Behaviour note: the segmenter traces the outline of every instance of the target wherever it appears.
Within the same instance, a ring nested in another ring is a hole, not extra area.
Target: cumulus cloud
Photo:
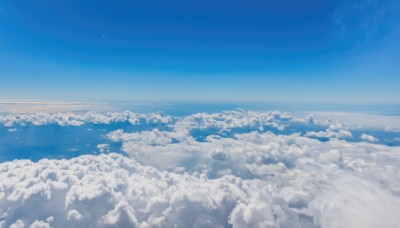
[[[139,125],[144,123],[157,124],[174,124],[175,128],[198,129],[217,129],[221,131],[238,128],[248,128],[261,130],[265,127],[271,127],[281,130],[285,129],[285,123],[292,119],[290,115],[284,112],[277,111],[265,112],[259,112],[247,111],[240,109],[233,111],[227,111],[220,113],[214,113],[210,114],[204,113],[199,113],[179,118],[174,118],[159,112],[146,114],[140,113],[135,113],[130,111],[97,113],[98,112],[72,113],[41,113],[19,114],[14,114],[0,115],[0,124],[7,127],[18,126],[24,126],[29,124],[36,125],[41,125],[56,124],[62,126],[80,126],[86,123],[101,124],[106,124],[124,122],[129,122],[130,124]]]
[[[42,113],[20,114],[0,115],[0,123],[7,127],[18,126],[16,125],[24,126],[29,124],[36,125],[41,125],[56,124],[62,126],[80,126],[86,123],[102,124],[106,124],[122,122],[128,122],[131,124],[152,123],[153,124],[166,124],[172,122],[172,117],[165,115],[161,113],[151,113],[147,114],[139,113],[134,113],[130,111],[126,111],[124,112],[114,112],[98,113],[94,112],[78,113]]]
[[[112,153],[95,156],[83,156],[69,160],[42,160],[36,163],[26,160],[18,160],[0,164],[0,209],[1,215],[0,220],[3,227],[25,225],[62,227],[69,226],[102,227],[112,226],[123,227],[129,226],[144,227],[187,227],[222,226],[244,227],[309,226],[336,224],[351,227],[358,225],[371,228],[377,224],[395,225],[400,208],[398,195],[400,191],[398,173],[399,149],[370,144],[355,144],[335,141],[328,144],[296,135],[282,138],[272,135],[247,134],[239,139],[245,141],[258,141],[261,147],[268,139],[278,141],[270,149],[266,148],[260,152],[250,153],[258,149],[252,145],[243,146],[240,152],[245,154],[242,164],[230,164],[231,169],[237,169],[241,166],[246,166],[252,177],[245,173],[221,174],[217,177],[208,177],[208,171],[178,173],[171,171],[162,171],[150,166],[143,166],[133,159]],[[227,155],[217,161],[227,161],[238,155],[233,151],[226,150]],[[374,154],[375,159],[369,158],[367,151]],[[307,149],[311,144],[320,144],[313,148]],[[293,165],[284,165],[285,160]],[[220,151],[213,151],[220,157]],[[287,152],[280,154],[280,149]],[[37,208],[39,201],[41,208]]]
[[[397,133],[400,132],[400,128],[398,129],[394,129],[390,126],[386,126],[384,130],[386,132],[393,132]]]
[[[108,137],[115,141],[122,142],[122,148],[130,157],[134,158],[142,164],[154,166],[160,169],[171,171],[177,166],[184,167],[186,171],[191,173],[198,172],[206,173],[210,177],[217,177],[227,174],[231,174],[243,178],[272,178],[268,175],[276,176],[278,171],[290,172],[303,162],[310,161],[320,164],[334,164],[336,168],[351,170],[363,170],[376,167],[368,164],[377,163],[380,157],[384,158],[381,163],[385,165],[387,153],[392,153],[399,148],[380,145],[352,143],[333,139],[327,142],[322,142],[296,134],[290,135],[277,135],[270,132],[263,133],[255,132],[234,135],[233,137],[209,136],[203,141],[197,141],[187,133],[165,132],[157,130],[134,133],[126,133],[118,129],[117,131],[109,133]]]
[[[228,112],[210,114],[200,113],[180,118],[174,118],[159,114],[145,114],[122,113],[116,114],[85,114],[71,119],[86,122],[95,120],[101,122],[138,120],[131,123],[141,123],[146,120],[170,125],[168,130],[155,128],[138,132],[119,129],[104,135],[110,142],[98,144],[96,149],[103,153],[97,156],[82,156],[68,160],[41,160],[35,163],[28,160],[18,160],[0,163],[0,227],[111,227],[337,227],[397,227],[400,210],[400,147],[375,144],[368,142],[350,142],[341,139],[351,138],[352,134],[343,124],[330,122],[324,131],[310,131],[303,134],[278,134],[295,121],[286,113],[277,111],[264,113],[237,110]],[[112,143],[120,145],[126,156],[108,152]],[[12,125],[33,122],[24,117],[11,121]],[[207,132],[203,138],[196,137],[196,131]],[[323,142],[311,137],[327,137],[331,140]],[[310,117],[305,117],[302,123],[310,123]],[[276,132],[260,130],[264,128],[272,128]],[[313,118],[313,126],[319,122]]]
[[[100,153],[110,152],[109,148],[109,144],[98,144],[97,146],[97,150],[98,149]]]
[[[143,166],[131,159],[114,154],[95,156],[84,156],[70,160],[43,160],[37,163],[33,163],[29,161],[16,161],[1,164],[0,179],[8,178],[8,182],[1,182],[0,186],[2,190],[0,209],[1,213],[0,221],[3,227],[13,226],[18,227],[23,225],[34,227],[68,227],[72,226],[89,227],[106,227],[110,226],[125,227],[129,226],[144,227],[199,227],[210,226],[214,227],[231,225],[238,227],[244,224],[259,224],[273,226],[271,225],[288,222],[288,218],[284,216],[283,209],[273,205],[268,191],[261,180],[245,180],[232,176],[226,176],[212,180],[208,179],[205,175],[197,173],[192,175],[158,171],[154,168]],[[252,210],[262,209],[253,214]],[[264,216],[264,211],[270,215]],[[40,201],[41,207],[37,208]]]
[[[334,138],[341,139],[348,138],[352,138],[352,134],[350,131],[344,130],[333,131],[329,129],[325,130],[327,131],[322,131],[316,132],[312,131],[304,133],[306,137],[321,138],[328,138],[326,139]]]
[[[380,141],[376,138],[374,136],[363,133],[362,133],[360,137],[361,139],[366,141],[373,142],[377,142]]]
[[[247,127],[253,129],[263,129],[263,127],[272,127],[281,130],[285,129],[285,123],[293,118],[288,113],[279,111],[261,112],[247,111],[240,109],[233,111],[227,111],[219,113],[199,113],[188,116],[181,119],[176,123],[176,128],[183,127],[189,129],[200,129],[215,128],[219,130],[222,130]]]

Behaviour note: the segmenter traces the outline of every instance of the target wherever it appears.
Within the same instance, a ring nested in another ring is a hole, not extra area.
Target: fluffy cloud
[[[24,126],[29,124],[36,125],[41,125],[56,124],[62,126],[80,126],[86,123],[101,124],[106,124],[122,122],[128,122],[135,125],[146,123],[157,124],[174,124],[174,128],[197,129],[216,129],[221,131],[238,128],[248,128],[261,130],[265,127],[272,127],[281,130],[285,129],[285,123],[292,119],[286,112],[274,111],[262,113],[262,112],[245,111],[241,109],[236,110],[210,114],[204,113],[199,113],[184,117],[176,118],[159,113],[151,113],[147,114],[139,113],[134,113],[130,111],[98,113],[94,112],[78,113],[40,113],[22,114],[0,115],[0,123],[7,127],[18,126]]]
[[[211,114],[200,113],[181,118],[168,117],[161,114],[107,114],[109,121],[126,121],[133,116],[142,116],[138,123],[142,121],[169,124],[169,131],[156,128],[138,132],[128,132],[121,129],[107,133],[110,144],[97,144],[98,151],[108,152],[112,143],[120,144],[127,157],[113,153],[94,156],[83,156],[68,160],[41,160],[36,163],[26,160],[16,160],[0,164],[0,227],[145,227],[371,227],[397,227],[400,210],[400,147],[388,146],[366,142],[350,142],[342,140],[353,136],[341,123],[330,123],[324,131],[316,131],[303,134],[277,134],[296,121],[285,113],[279,112],[258,113],[258,112],[235,111]],[[330,137],[325,143],[309,137],[314,136]],[[317,121],[307,116],[302,122],[314,125]],[[16,120],[12,124],[31,123],[25,117],[24,121]],[[83,119],[77,116],[74,120],[93,121],[94,117]],[[259,130],[270,127],[277,132]],[[201,133],[205,137],[196,137]]]
[[[226,176],[212,180],[208,179],[205,175],[198,173],[192,175],[158,171],[154,168],[143,166],[131,159],[115,154],[95,156],[84,156],[70,160],[43,160],[37,163],[24,160],[11,162],[1,164],[0,183],[1,190],[0,219],[2,227],[15,226],[47,227],[45,226],[64,227],[76,226],[85,227],[105,227],[112,226],[125,227],[129,226],[144,227],[202,227],[207,226],[220,227],[232,225],[238,227],[247,224],[273,225],[290,222],[284,211],[279,205],[274,205],[266,185],[260,180],[245,180],[232,176]],[[255,209],[257,213],[251,212]]]
[[[38,113],[24,114],[0,115],[0,123],[7,127],[10,127],[18,125],[23,126],[30,124],[34,125],[38,125],[57,124],[61,126],[80,126],[86,123],[103,124],[109,124],[113,122],[128,122],[132,124],[150,123],[157,124],[166,124],[172,122],[172,117],[159,113],[141,114],[143,113],[135,113],[128,111],[123,112],[114,112],[98,113],[94,112],[78,113]]]
[[[291,120],[292,118],[288,113],[279,111],[261,112],[246,111],[241,109],[238,109],[234,111],[227,111],[219,113],[214,113],[210,114],[204,113],[199,113],[188,116],[181,119],[176,123],[175,127],[178,128],[183,127],[187,129],[205,129],[209,128],[213,129],[224,130],[238,128],[245,128],[258,129],[263,130],[264,127],[272,127],[281,130],[285,129],[285,123]]]
[[[312,131],[310,132],[306,132],[305,136],[307,137],[318,138],[325,138],[329,139],[332,138],[343,139],[348,138],[352,138],[352,134],[350,131],[344,130],[333,131],[329,129],[325,130],[327,131],[322,131],[316,132]]]
[[[376,138],[374,136],[363,133],[362,133],[360,137],[362,139],[366,141],[373,142],[377,142],[380,141]]]
[[[110,152],[109,148],[109,144],[98,144],[97,146],[97,150],[98,149],[100,153]]]
[[[24,160],[2,163],[0,167],[0,223],[3,227],[24,225],[61,227],[70,226],[101,227],[115,226],[122,227],[130,226],[143,227],[202,227],[207,226],[264,227],[321,226],[326,227],[338,225],[348,227],[360,225],[364,227],[374,227],[378,224],[382,224],[386,227],[396,227],[400,205],[398,195],[400,191],[398,172],[399,153],[398,148],[391,149],[370,144],[351,144],[341,145],[343,141],[337,141],[325,150],[319,147],[320,152],[298,151],[294,148],[286,147],[288,152],[282,155],[276,154],[274,159],[291,160],[301,154],[291,166],[286,166],[280,161],[259,161],[255,154],[245,156],[248,160],[244,162],[253,176],[248,176],[244,173],[233,175],[224,174],[214,178],[207,177],[207,173],[162,171],[150,166],[143,166],[133,159],[115,154],[104,154],[97,156],[83,156],[69,160],[42,160],[37,163]],[[279,141],[282,147],[294,144],[305,149],[312,140],[298,136],[293,136]],[[367,158],[366,151],[374,153],[377,161]],[[332,147],[348,147],[348,154]],[[264,150],[265,155],[273,155],[273,151]],[[359,159],[349,157],[354,151]],[[248,154],[254,148],[248,147]],[[244,164],[230,164],[238,167]],[[257,134],[252,136],[257,142]],[[232,158],[230,153],[226,159]]]
[[[306,161],[316,163],[321,165],[332,164],[338,169],[352,170],[357,169],[364,169],[370,166],[362,167],[357,166],[368,163],[376,163],[377,159],[398,148],[380,145],[353,143],[333,139],[327,142],[321,142],[317,140],[304,137],[298,134],[288,135],[277,135],[270,132],[262,133],[256,132],[236,134],[232,137],[224,137],[211,135],[202,141],[198,141],[186,132],[166,132],[157,130],[145,131],[138,133],[128,133],[118,130],[108,134],[109,139],[122,143],[122,148],[130,157],[134,158],[142,164],[153,166],[163,170],[171,171],[178,166],[185,168],[185,171],[190,173],[199,172],[205,173],[210,177],[219,177],[226,174],[231,174],[243,178],[263,178],[270,179],[276,175],[276,181],[280,181],[278,172],[292,172],[296,169],[304,169],[300,165]],[[385,159],[380,163],[385,164]]]

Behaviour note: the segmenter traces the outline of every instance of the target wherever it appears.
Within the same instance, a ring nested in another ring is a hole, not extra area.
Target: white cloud
[[[269,194],[262,181],[254,180],[244,180],[231,176],[226,176],[213,180],[208,179],[205,175],[197,173],[192,175],[158,171],[154,168],[142,166],[131,159],[114,154],[96,156],[84,156],[70,160],[43,160],[37,163],[21,160],[1,164],[0,179],[5,180],[0,183],[2,191],[0,208],[1,214],[0,219],[5,227],[14,224],[24,224],[28,226],[45,227],[49,225],[56,227],[82,226],[89,227],[105,227],[109,225],[121,227],[131,226],[144,227],[171,227],[176,225],[180,227],[205,226],[226,226],[230,223],[235,226],[240,226],[244,222],[237,219],[247,213],[245,208],[255,207],[271,213],[267,223],[261,214],[256,214],[259,224],[274,224],[279,221],[272,214],[282,214],[277,207],[273,207],[268,199]],[[251,218],[248,222],[257,222]],[[45,221],[41,218],[50,218]]]
[[[330,188],[332,178],[338,173],[354,177],[371,184],[380,183],[376,188],[384,194],[400,194],[400,179],[396,173],[400,171],[395,163],[400,162],[400,148],[369,144],[351,143],[334,139],[328,142],[320,142],[316,140],[306,138],[296,134],[287,136],[255,132],[243,134],[237,134],[232,138],[225,138],[209,136],[204,142],[198,142],[189,135],[179,136],[186,140],[172,143],[173,133],[156,133],[168,138],[163,139],[163,143],[155,143],[151,132],[142,132],[142,136],[138,137],[137,133],[121,133],[124,151],[142,163],[153,166],[169,171],[174,171],[174,166],[183,166],[188,174],[203,173],[210,178],[221,178],[228,174],[244,179],[258,179],[264,181],[272,199],[284,202],[278,208],[289,208],[282,217],[288,216],[293,212],[296,216],[289,221],[281,222],[287,224],[297,224],[301,222],[305,224],[314,224],[314,216],[322,216],[306,206],[318,195],[323,187]],[[259,204],[254,205],[250,203],[246,205],[239,204],[232,213],[229,221],[237,223],[239,227],[248,226],[265,226],[271,222],[269,215],[265,210],[269,210],[271,204],[261,205],[266,201],[259,201]],[[365,196],[361,196],[366,204],[371,203],[368,199],[370,193],[366,189]],[[381,222],[380,217],[371,215],[370,219],[377,223]],[[350,226],[357,223],[343,219],[344,226]],[[254,211],[263,211],[264,217],[258,217]],[[394,208],[399,207],[398,201],[393,201]],[[324,198],[329,204],[330,195]],[[393,221],[393,213],[388,213]],[[240,212],[242,217],[234,216]],[[381,205],[376,206],[384,207],[386,201]]]
[[[351,132],[346,130],[341,130],[335,131],[329,130],[331,127],[325,131],[313,132],[315,131],[306,132],[305,135],[306,137],[323,138],[328,138],[328,139],[332,138],[343,139],[347,138],[351,138],[353,137]]]
[[[77,221],[82,219],[82,215],[76,210],[72,209],[74,210],[69,210],[67,214],[67,220]]]
[[[334,121],[334,122],[338,121],[343,124],[354,127],[361,126],[365,128],[380,129],[384,129],[389,125],[391,129],[396,131],[400,130],[400,116],[375,115],[371,114],[360,113],[346,112],[311,112],[306,114],[312,114],[317,121],[315,122],[318,124],[323,124],[324,120],[328,123]]]
[[[259,128],[270,127],[278,130],[294,120],[285,113],[277,112],[262,113],[238,111],[209,114],[201,113],[177,119],[159,114],[134,114],[129,112],[119,113],[55,116],[47,115],[12,119],[8,117],[7,121],[17,125],[24,123],[46,123],[69,120],[98,122],[129,121],[135,124],[147,122],[169,124],[172,131],[156,129],[131,133],[120,129],[105,135],[111,141],[121,143],[123,151],[127,153],[128,157],[112,153],[102,154],[98,156],[83,156],[68,160],[42,160],[36,163],[26,160],[17,160],[0,164],[0,227],[18,226],[59,227],[228,227],[396,227],[400,210],[400,148],[376,144],[348,142],[340,139],[353,137],[343,124],[330,122],[325,131],[305,133],[305,137],[299,134],[283,135],[260,131]],[[196,140],[191,131],[200,130],[213,132],[201,140]],[[100,151],[109,152],[110,144],[101,143],[97,147]],[[310,135],[332,138],[325,143],[309,137]],[[236,128],[250,129],[245,133],[234,133]],[[231,135],[219,134],[230,131]]]
[[[12,224],[11,223],[10,228],[24,228],[25,226],[25,225],[22,220],[19,220],[15,221],[16,222]]]
[[[42,220],[37,220],[33,222],[30,226],[30,228],[50,228],[51,226],[49,222],[46,222]],[[52,221],[51,219],[50,221]]]
[[[258,129],[263,130],[263,127],[272,127],[283,131],[285,127],[284,122],[289,121],[293,118],[287,113],[278,111],[262,112],[245,111],[241,109],[238,109],[234,111],[227,111],[219,113],[214,113],[210,114],[204,113],[199,113],[188,116],[178,120],[175,126],[177,128],[182,127],[186,129],[203,129],[212,128],[216,129],[223,130],[238,128],[250,128],[256,130]]]
[[[131,124],[152,123],[153,124],[167,124],[172,122],[172,117],[164,115],[161,113],[151,113],[149,114],[135,113],[128,111],[123,112],[114,112],[98,113],[94,112],[78,113],[42,113],[20,114],[4,115],[0,115],[0,123],[4,124],[4,126],[8,127],[20,125],[20,126],[24,126],[28,124],[37,125],[57,124],[61,126],[80,126],[86,123],[103,124],[109,124],[113,122],[128,122]]]
[[[278,136],[270,133],[260,134],[256,132],[242,135],[237,135],[235,139],[214,139],[197,146],[197,151],[193,151],[192,159],[209,148],[222,148],[211,150],[210,154],[225,154],[222,159],[214,159],[207,154],[203,156],[210,160],[199,160],[204,166],[200,173],[188,167],[189,171],[180,174],[169,171],[158,170],[150,166],[142,166],[133,159],[114,154],[105,154],[97,156],[83,156],[69,160],[42,160],[37,163],[24,160],[2,163],[0,167],[0,219],[5,227],[15,224],[62,227],[69,226],[104,227],[109,225],[121,227],[132,226],[140,227],[201,226],[217,226],[252,227],[299,226],[335,224],[351,227],[358,225],[375,224],[393,225],[400,210],[399,194],[400,190],[400,183],[398,163],[400,159],[399,148],[371,144],[349,143],[342,141],[321,142],[296,135],[286,136]],[[220,162],[224,169],[231,168],[231,175],[220,173],[212,178],[207,168],[217,168],[212,162]],[[42,207],[37,208],[38,201]]]
[[[100,153],[104,153],[108,152],[106,153],[110,152],[109,148],[109,144],[99,144],[97,145],[97,149],[98,149]]]
[[[376,138],[374,136],[363,133],[362,133],[360,137],[362,139],[366,141],[372,142],[375,143],[373,142],[377,142],[380,141]]]
[[[398,213],[400,212],[400,198],[378,187],[379,185],[348,175],[338,175],[332,179],[332,184],[328,187],[310,203],[310,208],[314,216],[316,223],[322,227],[368,227],[372,228],[377,227],[399,227]]]
[[[400,128],[398,129],[394,129],[390,126],[386,126],[384,130],[386,132],[393,132],[397,133],[400,132]]]

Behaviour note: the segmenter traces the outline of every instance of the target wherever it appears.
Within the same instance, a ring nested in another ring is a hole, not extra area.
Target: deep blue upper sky
[[[0,0],[0,100],[7,100],[139,101],[183,100],[188,101],[275,101],[357,103],[400,103],[400,37],[399,0],[350,0],[346,1],[314,0],[261,0],[247,1],[225,0],[148,0],[144,1],[62,0]]]

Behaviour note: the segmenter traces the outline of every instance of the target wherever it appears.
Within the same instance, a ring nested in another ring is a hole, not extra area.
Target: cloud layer
[[[151,123],[155,124],[162,123],[168,123],[172,121],[171,117],[163,115],[162,113],[149,113],[151,114],[134,113],[130,111],[126,111],[122,112],[114,112],[98,113],[94,112],[76,113],[39,113],[8,115],[0,115],[0,123],[7,127],[16,126],[25,126],[29,124],[34,125],[41,125],[56,124],[62,126],[80,126],[86,123],[103,124],[107,124],[119,122],[129,122],[130,124]]]
[[[324,129],[314,125],[320,121],[308,116],[302,119],[296,119],[283,112],[262,113],[237,110],[228,112],[210,114],[200,113],[180,118],[169,117],[162,114],[137,114],[129,112],[101,114],[45,114],[41,120],[27,115],[22,118],[3,118],[3,122],[15,126],[22,124],[62,123],[69,126],[75,121],[108,123],[118,121],[140,124],[147,122],[169,125],[168,130],[155,127],[150,130],[128,132],[122,129],[109,132],[105,135],[110,142],[119,144],[127,156],[109,152],[109,144],[98,144],[97,148],[105,153],[97,156],[87,155],[67,160],[41,160],[35,163],[28,160],[18,160],[0,163],[0,227],[209,227],[397,227],[399,223],[400,205],[400,147],[371,143],[375,137],[366,133],[359,136],[363,142],[351,142],[346,140],[355,137],[344,124],[327,122]],[[295,124],[309,125],[312,130],[294,133],[289,130]],[[321,136],[330,140],[318,140]]]
[[[290,222],[280,207],[273,205],[272,200],[262,181],[256,180],[245,180],[232,176],[226,176],[212,180],[208,179],[204,174],[196,173],[192,175],[158,171],[154,168],[143,166],[131,159],[114,154],[95,156],[84,156],[70,160],[43,160],[37,163],[26,161],[18,161],[7,163],[1,165],[1,179],[8,178],[7,183],[1,182],[1,224],[5,227],[15,224],[23,224],[27,226],[36,223],[40,223],[57,227],[77,226],[84,227],[132,226],[143,227],[205,227],[254,225],[263,226]]]

